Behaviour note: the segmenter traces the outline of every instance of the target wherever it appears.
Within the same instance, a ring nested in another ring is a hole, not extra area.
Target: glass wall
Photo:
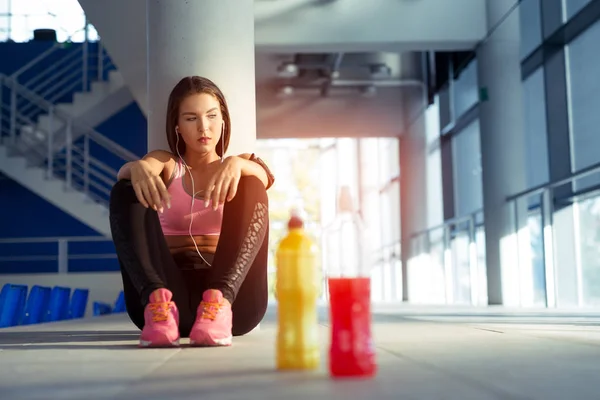
[[[313,140],[293,140],[283,139],[273,140],[258,140],[256,151],[260,156],[274,172],[276,178],[274,184],[269,190],[269,215],[270,221],[268,271],[270,301],[274,299],[273,286],[275,282],[276,250],[279,243],[287,232],[287,223],[292,209],[296,208],[301,210],[305,223],[306,230],[317,242],[321,240],[323,220],[332,213],[327,212],[330,206],[329,202],[324,202],[320,194],[323,188],[327,188],[335,182],[335,164],[330,152],[322,152],[319,141]],[[330,168],[321,168],[321,163],[325,163]],[[320,263],[319,268],[324,264]]]
[[[549,178],[548,143],[547,136],[544,77],[544,69],[540,68],[535,72],[523,81],[523,96],[525,112],[525,145],[527,169],[526,172],[528,187],[533,187],[548,182]]]
[[[525,223],[518,233],[520,239],[518,277],[515,282],[522,307],[543,307],[600,306],[600,144],[600,112],[600,57],[596,49],[600,39],[600,12],[590,5],[600,0],[564,0],[560,1],[523,0],[514,12],[519,12],[521,31],[520,51],[522,60],[524,127],[523,141],[526,159],[525,174],[527,187],[531,189],[546,185],[547,189],[520,198],[514,217]],[[444,173],[444,224],[417,235],[411,243],[411,250],[420,256],[420,267],[409,280],[421,290],[410,300],[417,302],[442,302],[448,304],[483,304],[487,303],[485,259],[485,235],[482,217],[482,187],[480,141],[479,110],[476,60],[462,70],[459,77],[441,90],[432,109],[436,109],[440,118],[428,125],[440,124],[439,130],[444,133],[443,142],[449,144],[441,165],[442,171],[452,171],[451,175]],[[589,168],[597,168],[592,172],[567,184],[554,183]],[[427,199],[440,197],[429,185]],[[437,134],[427,128],[428,145]],[[430,284],[426,289],[422,284],[426,274]]]
[[[522,59],[527,57],[535,49],[542,43],[542,34],[541,11],[540,0],[523,0],[520,5],[519,9],[521,36],[521,41],[520,46]]]
[[[402,298],[402,278],[400,256],[400,198],[399,175],[399,144],[396,138],[325,138],[312,140],[259,140],[257,146],[262,158],[278,172],[276,182],[269,192],[271,225],[270,246],[271,253],[269,270],[271,288],[275,278],[275,253],[278,243],[285,234],[290,208],[302,209],[308,231],[319,244],[323,277],[347,275],[358,273],[370,276],[372,280],[372,296],[374,301],[396,301]],[[355,216],[359,218],[359,231],[352,231],[348,226],[338,201],[342,188],[348,188]],[[322,297],[326,297],[326,281],[322,279]]]
[[[597,0],[561,0],[562,9],[558,10],[556,2],[525,0],[521,3],[522,57],[541,49],[546,56],[523,62],[524,81],[525,133],[527,161],[527,183],[529,187],[548,185],[546,190],[523,198],[527,205],[527,231],[530,244],[528,255],[530,262],[520,266],[522,305],[558,307],[596,307],[600,305],[600,204],[600,136],[597,128],[600,124],[598,94],[600,90],[600,57],[595,50],[600,39],[600,14],[591,7],[583,14],[586,7]],[[561,35],[545,41],[540,40],[542,30],[548,38],[554,32],[562,31]],[[587,169],[592,171],[580,179],[572,176]],[[572,179],[568,184],[553,184],[566,178]],[[564,25],[557,27],[559,10]],[[531,291],[523,293],[523,287],[531,287]]]
[[[600,162],[600,136],[597,131],[600,124],[600,76],[600,54],[597,50],[600,39],[600,22],[597,22],[573,41],[567,47],[567,56],[570,114],[570,132],[572,147],[573,172],[580,170]],[[600,176],[593,176],[576,181],[575,190],[579,190],[600,184]]]
[[[427,221],[429,229],[412,237],[410,251],[411,255],[408,267],[409,297],[411,303],[426,304],[471,305],[485,304],[487,300],[485,261],[485,237],[482,226],[482,193],[479,127],[478,118],[473,119],[466,123],[458,122],[478,104],[476,70],[476,63],[471,63],[449,87],[449,93],[440,93],[425,112],[426,164]],[[444,201],[448,201],[443,190],[442,172],[444,168],[451,168],[454,221],[444,221]],[[441,131],[448,131],[447,127],[461,125],[460,129],[451,129],[447,135],[451,149],[452,165],[445,165],[442,161],[442,143],[446,138],[441,136]]]
[[[454,118],[458,118],[471,108],[477,104],[478,100],[477,66],[477,60],[475,59],[466,66],[457,79],[452,81],[451,85],[452,101],[452,107]]]
[[[84,13],[78,1],[74,0],[0,0],[0,42],[10,40],[17,42],[25,42],[32,40],[36,29],[52,29],[56,31],[57,40],[61,42],[69,40],[75,42],[81,42],[85,40],[85,29],[86,21]],[[98,35],[93,26],[88,25],[88,40],[98,40]]]
[[[563,4],[563,21],[567,21],[571,19],[574,15],[581,11],[586,5],[593,0],[562,0]]]
[[[482,176],[480,142],[480,129],[478,120],[475,120],[462,130],[455,135],[452,140],[453,169],[454,181],[454,192],[455,216],[463,216],[469,214],[479,209],[483,206],[482,188]]]
[[[426,161],[427,208],[427,221],[430,226],[436,226],[443,223],[443,209],[442,172],[441,155],[440,132],[440,111],[439,99],[425,111]]]
[[[372,176],[365,173],[362,180],[363,211],[372,210],[368,218],[365,213],[366,230],[370,228],[368,236],[379,237],[379,242],[369,240],[373,265],[373,295],[383,301],[396,301],[402,299],[402,272],[400,254],[400,197],[399,144],[397,139],[393,138],[360,139],[361,157],[363,165],[368,164],[373,160]],[[368,182],[374,179],[377,183],[375,187]],[[370,198],[371,202],[367,202],[367,195]],[[379,229],[378,233],[374,233],[374,229]]]
[[[600,125],[600,99],[598,95],[600,91],[600,56],[596,50],[600,34],[600,22],[597,22],[567,45],[566,55],[570,120],[570,130],[572,165],[573,172],[598,165],[600,161],[600,135],[598,129]],[[600,306],[600,192],[600,173],[595,173],[574,181],[573,190],[581,195],[576,197],[573,204],[575,248],[575,263],[578,286],[578,304],[582,306]],[[567,8],[569,12],[576,10],[586,2],[573,2],[571,9]]]
[[[402,299],[402,279],[400,255],[400,198],[399,175],[399,144],[396,138],[325,138],[304,140],[298,139],[257,140],[257,151],[265,161],[276,173],[276,181],[269,191],[270,207],[269,280],[271,300],[274,300],[273,286],[275,282],[276,261],[275,252],[280,241],[287,232],[287,224],[291,209],[299,209],[305,221],[305,228],[319,246],[320,258],[319,268],[323,271],[321,297],[326,300],[327,290],[325,277],[356,274],[355,266],[361,269],[357,272],[372,277],[372,296],[374,301],[396,301]],[[338,201],[342,188],[348,188],[355,216],[360,219],[358,232],[341,225],[346,221]]]

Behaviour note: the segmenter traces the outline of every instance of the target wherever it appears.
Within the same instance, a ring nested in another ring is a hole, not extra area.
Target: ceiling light
[[[281,97],[288,97],[293,95],[294,93],[294,87],[290,85],[287,85],[280,87],[278,91],[278,96]]]
[[[370,74],[372,78],[375,78],[379,79],[384,78],[389,78],[391,75],[391,70],[387,65],[383,64],[376,64],[370,66]]]
[[[298,66],[295,64],[291,62],[286,62],[282,64],[277,68],[277,73],[279,77],[286,78],[290,78],[297,77],[298,75]]]
[[[374,85],[370,85],[368,86],[362,87],[360,91],[361,91],[361,95],[364,97],[374,97],[377,93],[377,89]]]

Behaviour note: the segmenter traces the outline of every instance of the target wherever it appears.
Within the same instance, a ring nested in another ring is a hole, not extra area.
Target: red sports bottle
[[[366,277],[328,278],[330,301],[331,339],[329,360],[330,374],[334,377],[370,377],[376,374],[376,363],[375,350],[372,337],[371,326],[370,293],[370,278]]]
[[[376,373],[375,352],[371,329],[371,284],[369,276],[369,262],[365,256],[369,251],[365,226],[355,208],[348,187],[341,187],[338,199],[338,218],[328,233],[339,240],[339,245],[329,250],[331,254],[337,254],[337,260],[329,264],[328,277],[328,287],[330,311],[331,336],[329,360],[330,376],[335,377],[370,377]]]

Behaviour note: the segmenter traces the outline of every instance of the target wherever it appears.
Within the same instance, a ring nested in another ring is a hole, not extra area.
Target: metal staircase
[[[110,237],[110,228],[108,218],[108,204],[111,186],[116,182],[118,168],[126,162],[137,159],[137,156],[79,121],[67,111],[40,96],[18,82],[12,77],[0,75],[0,171],[65,212],[69,214],[106,236]],[[49,123],[45,124],[40,123],[40,117],[47,114]]]
[[[9,76],[0,74],[0,172],[107,237],[111,236],[108,217],[108,205],[111,187],[116,181],[118,169],[126,162],[137,159],[136,155],[91,128],[115,114],[133,101],[131,93],[100,42],[89,42],[86,27],[70,36],[85,30],[86,40],[82,43],[56,43]]]
[[[46,133],[52,133],[55,152],[64,149],[66,142],[65,120],[70,120],[76,125],[93,127],[106,120],[132,102],[133,98],[121,75],[113,65],[101,42],[86,42],[80,43],[57,43],[39,55],[10,76],[11,80],[16,82],[40,99],[53,106],[40,107],[40,101],[32,101],[31,96],[20,98],[16,92],[11,92],[11,97],[3,99],[9,103],[12,114],[18,113],[23,117],[36,123],[21,131],[19,136],[20,140],[15,144],[22,151],[33,147],[37,147],[37,153],[43,152],[48,140]],[[77,140],[81,130],[72,130],[73,140]],[[43,159],[38,157],[37,162],[42,163]],[[36,163],[32,157],[28,162]],[[59,113],[62,118],[56,118]]]

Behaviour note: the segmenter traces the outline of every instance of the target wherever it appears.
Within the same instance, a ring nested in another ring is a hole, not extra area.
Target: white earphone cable
[[[181,155],[179,151],[179,133],[176,129],[176,147],[177,153],[180,159],[183,163],[185,167],[190,174],[191,181],[192,187],[192,191],[190,211],[190,223],[188,229],[188,233],[194,244],[196,250],[198,254],[205,263],[210,267],[212,267],[211,263],[208,262],[202,255],[193,236],[192,232],[192,228],[194,215],[193,208],[195,200],[195,196],[196,196],[194,179],[191,170]],[[184,183],[182,180],[182,186]]]

